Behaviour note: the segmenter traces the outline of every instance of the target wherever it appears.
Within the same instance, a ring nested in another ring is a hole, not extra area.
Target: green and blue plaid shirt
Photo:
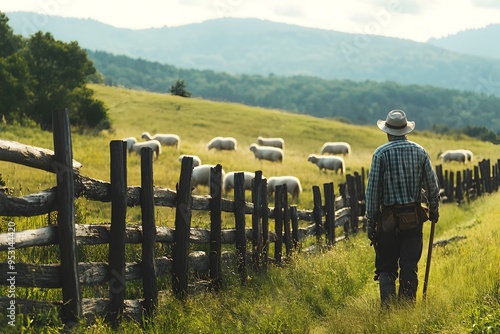
[[[438,208],[440,199],[438,182],[428,154],[423,147],[411,141],[407,140],[406,136],[401,136],[397,137],[393,137],[390,141],[376,149],[373,155],[368,177],[368,182],[366,192],[366,214],[368,219],[373,219],[379,214],[382,205],[387,206],[397,204],[404,204],[422,201],[422,189],[426,190],[425,191],[430,210],[434,210]]]

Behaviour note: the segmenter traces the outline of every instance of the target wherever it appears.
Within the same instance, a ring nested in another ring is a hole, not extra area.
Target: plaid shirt
[[[431,210],[437,209],[439,205],[439,188],[436,175],[431,164],[430,157],[423,147],[411,141],[407,140],[406,136],[401,136],[397,137],[393,137],[390,141],[376,149],[373,155],[370,169],[368,177],[368,182],[366,192],[366,217],[373,220],[380,211],[381,205],[387,206],[395,204],[404,204],[422,201],[422,189],[425,189],[427,199]]]

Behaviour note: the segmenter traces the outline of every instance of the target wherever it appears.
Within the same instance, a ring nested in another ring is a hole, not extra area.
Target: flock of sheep
[[[326,142],[321,149],[321,154],[312,154],[308,156],[308,161],[318,166],[320,171],[324,171],[331,170],[335,172],[345,174],[345,163],[344,159],[341,155],[348,155],[352,152],[349,144],[345,142]],[[180,139],[178,135],[172,134],[156,134],[152,136],[146,131],[140,137],[146,141],[138,142],[134,136],[122,139],[127,142],[127,148],[129,153],[135,152],[139,155],[142,147],[150,147],[154,153],[157,160],[161,152],[162,145],[167,146],[172,146],[178,149],[180,145]],[[283,138],[266,138],[259,136],[257,142],[250,145],[249,149],[254,155],[255,159],[265,160],[272,162],[283,162],[285,143]],[[195,155],[188,155],[182,154],[178,159],[181,163],[184,157],[191,157],[193,161],[192,186],[194,188],[200,185],[209,186],[210,172],[215,165],[209,164],[203,164],[200,158]],[[298,199],[302,189],[300,181],[297,177],[288,175],[282,176],[275,176],[267,178],[268,194],[273,195],[276,186],[286,184],[287,190],[291,195],[293,199]],[[231,137],[215,137],[207,143],[207,149],[224,150],[237,150],[237,142],[235,138]],[[234,187],[234,176],[237,172],[234,171],[226,173],[223,169],[222,174],[223,183],[222,189],[225,196]],[[249,190],[252,186],[252,181],[256,175],[252,172],[244,171],[244,181],[245,189]]]
[[[306,160],[316,165],[322,171],[330,170],[338,173],[345,174],[346,168],[344,157],[351,153],[351,146],[345,142],[327,142],[321,147],[320,154],[310,154]],[[138,142],[135,137],[123,138],[127,143],[128,152],[140,154],[141,147],[151,147],[157,159],[161,153],[161,146],[171,146],[178,149],[180,145],[180,137],[175,134],[156,134],[152,136],[148,132],[144,132],[140,137],[146,141]],[[248,149],[254,154],[255,159],[264,160],[272,162],[283,162],[284,156],[285,143],[283,138],[266,138],[259,136],[256,143],[252,143]],[[210,172],[215,165],[202,163],[201,159],[195,155],[180,155],[178,159],[181,163],[184,157],[191,157],[193,161],[192,186],[194,188],[200,185],[209,186]],[[267,178],[268,193],[272,195],[276,186],[286,184],[288,192],[292,195],[292,199],[297,199],[302,191],[302,187],[299,179],[291,175],[275,176]],[[472,160],[473,154],[470,150],[459,149],[455,150],[448,150],[438,154],[438,158],[445,162],[455,161],[466,163]],[[224,150],[232,151],[237,150],[237,140],[232,137],[215,137],[207,143],[207,150],[215,149],[219,151]],[[225,196],[234,187],[234,179],[235,171],[227,173],[222,169],[223,184],[222,189]],[[255,174],[248,171],[243,171],[245,188],[250,191]]]

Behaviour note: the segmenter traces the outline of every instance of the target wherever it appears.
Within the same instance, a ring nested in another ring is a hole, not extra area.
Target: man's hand
[[[429,211],[429,220],[434,223],[437,223],[439,219],[439,209],[436,208]]]
[[[375,221],[371,220],[373,219],[368,219],[367,222],[367,235],[372,244],[374,244],[376,241],[376,230]]]

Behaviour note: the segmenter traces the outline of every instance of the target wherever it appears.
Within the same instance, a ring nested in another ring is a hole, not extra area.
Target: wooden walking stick
[[[426,295],[427,287],[430,269],[432,251],[435,226],[436,223],[433,221],[431,221],[431,227],[429,244],[428,249],[427,261],[426,265],[426,269],[423,286],[423,298],[425,301]]]

